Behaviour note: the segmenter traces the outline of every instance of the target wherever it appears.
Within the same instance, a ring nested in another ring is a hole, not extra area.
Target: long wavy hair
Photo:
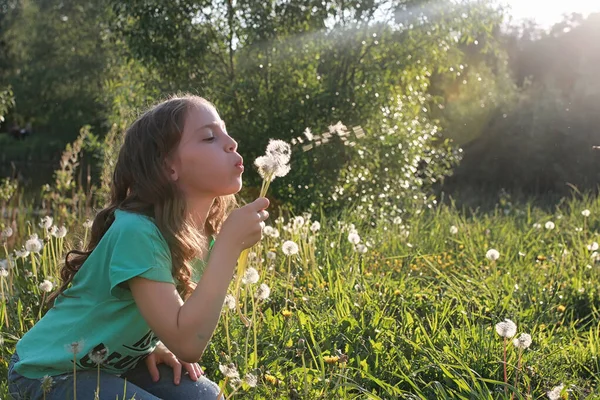
[[[193,259],[202,255],[208,247],[208,238],[218,232],[226,216],[236,205],[235,195],[230,195],[217,197],[211,207],[203,227],[196,226],[189,220],[184,195],[175,183],[168,177],[166,160],[173,155],[181,139],[185,120],[190,109],[207,106],[214,107],[212,103],[202,97],[190,95],[172,97],[148,109],[127,129],[122,147],[119,152],[112,179],[109,204],[97,214],[94,219],[89,242],[83,251],[71,250],[66,254],[64,264],[61,269],[61,285],[47,300],[52,301],[66,290],[77,272],[98,244],[113,222],[115,209],[119,209],[152,217],[169,246],[172,260],[172,273],[178,284],[177,290],[184,298],[188,297],[195,288],[195,283],[191,280]]]

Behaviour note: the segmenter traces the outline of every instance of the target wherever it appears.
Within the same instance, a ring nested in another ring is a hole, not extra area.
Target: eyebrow
[[[210,123],[196,129],[196,132],[203,129],[211,127],[220,127],[219,125],[219,121],[218,121],[215,121]],[[221,120],[220,122],[222,123],[226,130],[226,125],[224,120]]]

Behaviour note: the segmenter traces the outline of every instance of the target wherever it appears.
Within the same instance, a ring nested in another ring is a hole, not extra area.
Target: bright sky
[[[570,14],[574,12],[580,13],[586,16],[591,13],[596,12],[600,12],[600,0],[500,0],[500,3],[508,4],[511,8],[514,22],[526,19],[533,19],[543,27],[547,28],[557,22],[561,22],[563,14]]]

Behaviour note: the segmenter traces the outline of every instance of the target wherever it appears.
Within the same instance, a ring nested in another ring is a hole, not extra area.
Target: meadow
[[[600,369],[600,257],[598,250],[600,223],[600,203],[597,198],[576,194],[549,212],[531,203],[517,206],[501,198],[492,212],[466,212],[451,205],[439,205],[408,213],[406,218],[376,218],[349,208],[336,215],[309,213],[280,216],[268,222],[263,239],[250,255],[239,298],[242,313],[251,320],[249,328],[241,322],[233,297],[228,297],[216,332],[200,363],[209,377],[220,384],[227,398],[358,399],[600,399],[598,380]],[[66,228],[50,215],[35,216],[31,212],[9,213],[16,223],[2,230],[0,337],[0,398],[7,398],[5,378],[8,362],[18,339],[45,313],[45,297],[58,283],[58,269],[65,250],[87,239],[89,224],[77,217]]]

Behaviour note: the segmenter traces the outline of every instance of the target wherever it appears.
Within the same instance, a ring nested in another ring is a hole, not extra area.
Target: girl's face
[[[223,196],[236,193],[242,188],[243,159],[237,152],[237,142],[227,134],[225,125],[214,108],[209,105],[199,105],[189,109],[185,122],[182,136],[172,160],[171,169],[171,178],[176,182],[187,198],[194,198],[206,196],[212,197]]]

